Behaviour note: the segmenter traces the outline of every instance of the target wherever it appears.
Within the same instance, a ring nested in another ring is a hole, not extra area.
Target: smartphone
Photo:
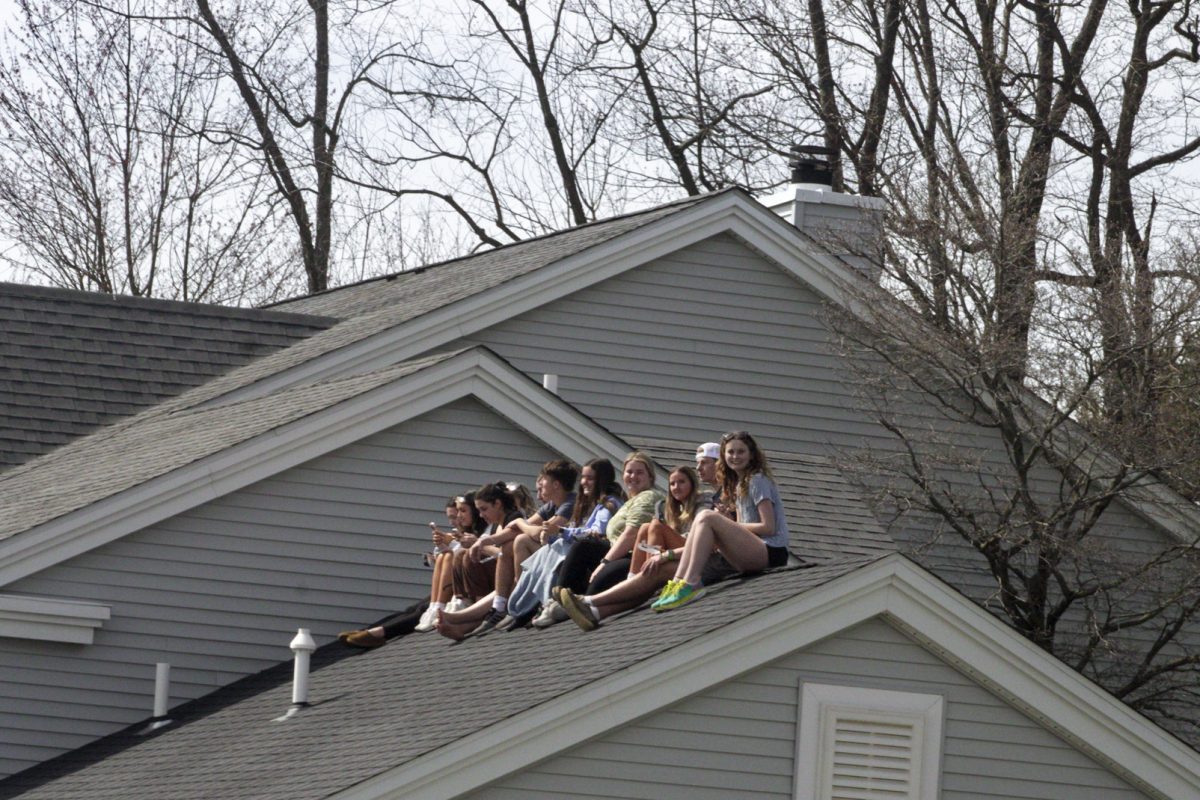
[[[638,543],[637,546],[639,550],[652,554],[658,554],[662,552],[661,548],[643,541]]]

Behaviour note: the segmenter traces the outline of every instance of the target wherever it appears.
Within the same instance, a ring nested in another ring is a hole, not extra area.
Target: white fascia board
[[[211,403],[233,402],[274,392],[286,386],[377,369],[411,359],[619,275],[648,262],[720,234],[729,233],[747,242],[756,242],[755,249],[774,259],[789,273],[835,302],[844,302],[845,294],[836,286],[859,278],[838,262],[816,251],[788,224],[745,194],[731,191],[587,249],[515,279],[453,303],[215,399]],[[756,244],[760,237],[770,249],[770,255]]]
[[[0,587],[109,542],[440,407],[471,394],[555,450],[578,459],[603,454],[619,459],[627,448],[626,444],[483,348],[476,348],[344,401],[0,542]]]
[[[112,616],[110,607],[102,604],[62,599],[5,594],[0,594],[0,637],[25,639],[87,645],[92,644],[94,631]]]
[[[1193,800],[1200,795],[1200,755],[1075,672],[900,555],[891,555],[779,604],[445,746],[334,795],[335,800],[438,800],[472,791],[515,772],[870,619],[881,616],[919,640],[951,664],[1151,796],[1165,800]]]

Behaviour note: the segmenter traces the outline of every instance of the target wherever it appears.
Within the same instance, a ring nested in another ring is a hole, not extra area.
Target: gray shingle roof
[[[436,634],[408,636],[381,649],[350,657],[336,643],[315,653],[310,686],[311,707],[285,723],[272,722],[290,707],[290,663],[284,663],[176,709],[172,715],[180,723],[153,736],[136,737],[137,726],[0,781],[0,799],[19,795],[27,800],[206,798],[306,800],[328,796],[456,740],[749,616],[857,569],[874,559],[852,559],[837,563],[731,581],[714,587],[706,599],[663,616],[644,608],[610,619],[596,631],[585,635],[568,622],[544,631],[529,629],[452,644]],[[521,675],[508,691],[496,691],[496,676]],[[446,702],[446,676],[455,676],[452,702]],[[279,632],[281,656],[291,634]]]
[[[437,265],[278,304],[275,309],[333,316],[343,320],[340,324],[282,351],[260,359],[209,382],[166,406],[194,405],[219,396],[364,339],[435,310],[497,286],[704,201],[713,195],[694,197],[636,213],[578,227]]]
[[[247,440],[445,360],[457,354],[451,351],[362,375],[300,387],[231,405],[179,410],[171,414],[149,411],[67,444],[31,462],[0,474],[0,541]]]
[[[332,324],[332,320],[298,314],[106,295],[98,293],[0,283],[0,444],[0,470],[26,462],[70,440],[178,394],[257,357],[285,347]]]
[[[786,514],[791,543],[788,548],[797,556],[808,563],[821,563],[852,557],[878,556],[897,551],[898,547],[871,513],[860,494],[833,463],[823,457],[800,454],[769,452],[769,465],[775,477]],[[648,453],[667,470],[679,464],[693,464],[696,444],[652,439],[638,439],[635,444]]]

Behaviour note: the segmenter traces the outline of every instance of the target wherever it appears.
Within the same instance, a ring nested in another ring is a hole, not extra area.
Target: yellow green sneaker
[[[660,598],[652,608],[659,612],[677,608],[700,598],[706,593],[706,588],[702,585],[694,587],[682,580],[675,582],[672,593]]]
[[[663,601],[674,593],[676,584],[682,582],[672,578],[667,583],[661,590],[659,595],[651,604],[651,609],[658,611],[659,607]]]

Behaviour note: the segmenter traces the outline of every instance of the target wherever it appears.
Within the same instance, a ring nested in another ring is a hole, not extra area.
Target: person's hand
[[[483,550],[487,537],[486,535],[477,539],[475,543],[471,546],[468,554],[470,559],[476,563],[480,562],[484,555]]]
[[[656,553],[647,558],[643,563],[638,574],[652,574],[657,571],[660,566],[667,563],[663,553]]]
[[[465,547],[470,547],[477,542],[479,537],[471,533],[462,533],[459,537],[459,542]]]

